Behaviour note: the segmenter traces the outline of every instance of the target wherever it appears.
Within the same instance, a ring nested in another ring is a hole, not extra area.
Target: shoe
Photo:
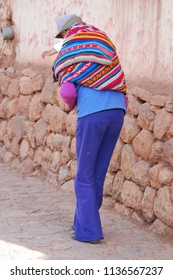
[[[74,232],[71,236],[71,238],[77,241],[82,242],[93,244],[98,244],[99,242],[99,240],[83,241],[81,241],[77,239],[75,234]]]
[[[73,224],[71,227],[71,229],[75,231],[75,228]]]

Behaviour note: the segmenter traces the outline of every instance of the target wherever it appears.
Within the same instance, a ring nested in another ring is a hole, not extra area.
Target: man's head
[[[64,38],[66,30],[70,29],[72,25],[78,22],[81,22],[82,20],[82,19],[74,14],[68,14],[70,15],[66,15],[59,17],[59,18],[57,22],[57,36],[56,34],[55,38]]]

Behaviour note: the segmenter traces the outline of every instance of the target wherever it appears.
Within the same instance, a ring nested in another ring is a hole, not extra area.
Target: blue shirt
[[[115,109],[122,109],[126,111],[126,104],[125,97],[124,93],[112,91],[113,90],[98,90],[87,87],[85,87],[80,85],[76,85],[77,91],[77,118],[80,118],[97,112],[106,110]]]

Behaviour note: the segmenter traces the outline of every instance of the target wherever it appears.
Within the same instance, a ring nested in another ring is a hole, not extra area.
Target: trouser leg
[[[110,114],[110,118],[112,118],[112,122],[108,126],[105,133],[98,151],[96,160],[95,165],[95,176],[96,194],[98,206],[98,208],[100,208],[102,204],[103,196],[103,188],[106,175],[111,158],[118,139],[120,134],[124,119],[124,111],[122,110],[110,110],[109,113]]]
[[[77,140],[77,172],[75,180],[76,203],[75,226],[76,238],[82,241],[89,241],[103,238],[102,230],[99,212],[99,208],[101,204],[103,191],[103,185],[110,159],[120,131],[123,120],[120,125],[113,117],[112,113],[120,110],[110,110],[93,114],[78,120],[76,136]],[[119,111],[124,115],[123,110]],[[116,134],[116,137],[113,135]]]

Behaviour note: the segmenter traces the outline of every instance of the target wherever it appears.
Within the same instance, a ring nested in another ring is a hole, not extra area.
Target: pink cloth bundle
[[[68,105],[71,110],[74,109],[74,108],[76,104],[77,91],[75,86],[74,83],[68,82],[66,82],[62,84],[60,90],[60,95],[64,102]]]

